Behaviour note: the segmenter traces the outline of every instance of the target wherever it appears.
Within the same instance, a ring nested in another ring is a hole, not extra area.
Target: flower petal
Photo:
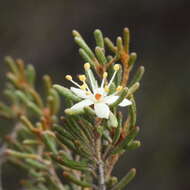
[[[105,97],[103,101],[107,104],[109,105],[115,102],[119,97],[120,96],[111,95],[106,97]]]
[[[70,108],[70,109],[75,110],[82,110],[84,107],[89,106],[93,104],[93,101],[88,99],[84,99],[86,100],[82,100],[81,102],[77,103]]]
[[[129,100],[125,98],[119,105],[119,106],[124,107],[132,104],[133,103]]]
[[[95,106],[94,107],[96,115],[100,118],[104,118],[108,119],[110,112],[110,110],[108,106],[104,103],[97,103],[93,105]]]
[[[104,89],[102,88],[97,88],[95,89],[94,90],[94,94],[98,93],[99,94],[104,95],[105,93]]]
[[[84,99],[88,97],[85,92],[85,91],[82,90],[78,88],[72,87],[70,88],[72,92],[73,92],[79,97]]]

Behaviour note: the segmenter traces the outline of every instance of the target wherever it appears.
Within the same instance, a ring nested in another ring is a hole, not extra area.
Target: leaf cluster
[[[92,70],[95,74],[94,81],[96,77],[100,81],[104,72],[108,72],[108,78],[112,75],[114,71],[113,67],[115,63],[121,64],[120,69],[115,78],[110,88],[110,93],[114,92],[119,84],[124,87],[116,101],[110,105],[111,113],[109,119],[102,119],[97,117],[92,107],[87,107],[82,110],[73,112],[70,107],[74,104],[82,100],[69,89],[63,86],[57,84],[53,84],[51,77],[47,75],[43,76],[44,95],[41,95],[36,88],[36,72],[33,66],[29,64],[25,65],[21,59],[15,60],[10,57],[5,57],[5,63],[9,66],[9,70],[6,75],[8,80],[3,94],[8,98],[8,103],[0,102],[0,115],[8,119],[13,120],[15,124],[10,135],[5,138],[5,144],[3,154],[0,156],[5,156],[7,160],[25,169],[28,175],[21,183],[29,190],[37,189],[42,190],[122,190],[132,180],[136,173],[134,168],[129,171],[121,180],[112,175],[112,171],[121,156],[126,152],[140,147],[141,143],[136,138],[139,132],[139,127],[136,126],[136,112],[135,93],[138,89],[140,85],[140,81],[144,73],[144,67],[140,66],[131,80],[129,76],[137,57],[136,53],[129,53],[129,30],[125,27],[122,37],[117,37],[115,44],[107,37],[103,36],[102,32],[98,29],[94,31],[94,35],[96,46],[93,51],[78,31],[73,31],[74,40],[79,46],[79,53],[84,61],[90,63]],[[132,101],[132,105],[127,108],[125,114],[127,118],[124,117],[118,106],[125,97]],[[60,113],[61,101],[63,96],[67,103],[65,113]]]

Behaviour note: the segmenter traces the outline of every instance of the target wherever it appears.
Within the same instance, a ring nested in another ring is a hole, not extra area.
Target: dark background
[[[129,190],[137,189],[145,190],[149,189],[160,190],[190,190],[190,133],[189,118],[190,109],[189,105],[190,91],[189,81],[190,75],[190,21],[190,0],[103,0],[105,1],[91,0],[86,1],[80,0],[49,0],[43,1],[25,0],[21,1],[15,0],[10,0],[4,1],[0,0],[0,66],[1,70],[0,77],[1,82],[0,86],[2,90],[5,79],[3,73],[6,69],[3,63],[3,56],[10,55],[16,58],[22,58],[28,63],[34,64],[38,72],[38,76],[47,73],[51,75],[56,83],[63,84],[65,73],[76,74],[82,71],[82,61],[78,54],[78,47],[74,44],[71,33],[72,29],[78,29],[88,42],[94,45],[92,34],[93,30],[97,28],[101,29],[105,35],[113,39],[120,34],[125,26],[129,27],[131,34],[131,51],[136,51],[138,55],[137,65],[145,65],[146,71],[145,76],[137,96],[138,110],[138,123],[142,129],[139,138],[142,142],[142,148],[131,152],[121,159],[114,172],[119,176],[121,176],[132,167],[136,167],[138,172],[136,178],[128,187]],[[3,179],[4,185],[6,190],[16,190],[18,176],[19,172],[14,167],[11,169],[7,166]],[[6,126],[0,125],[3,131]]]

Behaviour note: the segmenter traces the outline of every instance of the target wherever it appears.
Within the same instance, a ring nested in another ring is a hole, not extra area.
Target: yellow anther
[[[107,78],[108,74],[109,73],[105,72],[104,71],[103,76],[104,79]]]
[[[84,84],[79,87],[83,90],[86,90],[86,87],[88,87]]]
[[[109,92],[109,87],[106,85],[104,88],[105,92]]]
[[[121,91],[123,88],[123,86],[118,86],[116,89],[117,92]]]
[[[92,93],[88,91],[87,90],[86,95],[90,95]]]
[[[117,71],[120,69],[120,65],[119,64],[115,64],[114,66],[114,70]]]
[[[90,64],[89,63],[85,63],[84,66],[85,71],[86,70],[90,69]]]
[[[72,80],[72,76],[70,75],[66,75],[65,78],[70,81]]]
[[[86,76],[84,75],[80,75],[78,76],[80,81],[84,82],[86,80]]]

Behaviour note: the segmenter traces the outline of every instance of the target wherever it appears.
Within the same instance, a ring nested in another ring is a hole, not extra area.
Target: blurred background
[[[140,90],[137,94],[138,112],[138,124],[141,128],[141,132],[139,138],[142,142],[142,148],[132,151],[121,159],[114,172],[118,176],[123,176],[131,167],[136,167],[138,172],[136,178],[128,187],[129,190],[145,190],[149,189],[160,190],[190,190],[190,127],[189,123],[190,119],[190,88],[189,84],[190,80],[190,24],[189,20],[190,16],[190,0],[161,0],[157,1],[145,0],[106,0],[102,1],[96,0],[92,1],[86,0],[54,0],[38,1],[32,0],[28,1],[20,0],[0,0],[0,81],[1,79],[0,88],[2,90],[5,80],[4,72],[6,71],[3,61],[4,56],[10,55],[16,58],[22,58],[28,63],[34,64],[40,77],[43,74],[50,74],[53,78],[55,83],[63,84],[65,74],[76,74],[81,72],[83,62],[78,53],[78,47],[73,41],[71,33],[73,29],[78,29],[88,42],[94,45],[93,33],[94,29],[99,28],[108,36],[113,40],[122,33],[122,29],[127,26],[130,30],[131,34],[131,51],[137,52],[138,56],[137,65],[145,65],[146,71]],[[5,190],[19,189],[18,179],[22,177],[17,168],[6,166],[4,168],[3,181]],[[0,121],[1,130],[6,132],[6,128],[5,121]]]

